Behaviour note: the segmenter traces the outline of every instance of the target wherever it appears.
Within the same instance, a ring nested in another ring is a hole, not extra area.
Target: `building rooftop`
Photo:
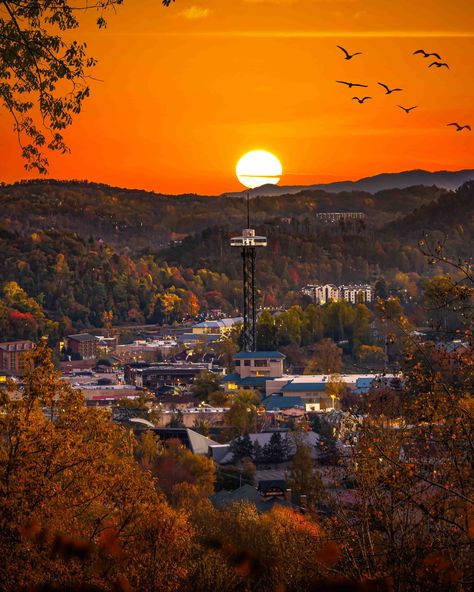
[[[267,358],[284,359],[287,357],[280,352],[276,351],[264,351],[248,352],[242,351],[232,356],[236,359],[258,359]]]
[[[10,351],[23,351],[31,349],[36,345],[30,340],[20,340],[16,341],[4,342],[0,343],[0,349]]]
[[[300,381],[292,381],[285,385],[281,388],[282,392],[290,392],[309,391],[313,391],[320,392],[325,390],[327,382],[322,382]]]
[[[291,396],[286,397],[280,396],[271,396],[262,401],[262,406],[268,411],[273,411],[279,409],[287,409],[295,407],[304,407],[301,397]]]
[[[254,504],[259,512],[264,512],[269,511],[276,505],[286,506],[291,507],[292,504],[283,499],[272,497],[268,498],[264,498],[260,492],[254,487],[248,484],[246,484],[233,491],[221,491],[216,493],[210,497],[210,500],[217,509],[236,502],[246,502]]]
[[[221,380],[221,382],[236,382],[241,380],[239,373],[234,372],[224,376]]]
[[[87,333],[82,334],[73,335],[69,335],[68,334],[67,339],[81,342],[94,341],[98,341],[97,337]]]
[[[243,387],[260,387],[265,386],[266,382],[271,379],[271,377],[259,376],[251,376],[241,379],[238,383],[239,385]]]
[[[164,441],[171,439],[178,439],[195,454],[209,456],[210,448],[212,446],[218,445],[218,443],[188,428],[154,428],[152,431]]]

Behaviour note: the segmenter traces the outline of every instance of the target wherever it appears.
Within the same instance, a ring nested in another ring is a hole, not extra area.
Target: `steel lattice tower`
[[[256,248],[267,246],[267,237],[255,236],[255,230],[250,228],[249,196],[247,193],[247,228],[243,230],[242,235],[238,237],[231,238],[231,247],[240,247],[243,264],[243,316],[244,320],[243,333],[243,351],[251,352],[256,351],[256,289],[255,274]]]

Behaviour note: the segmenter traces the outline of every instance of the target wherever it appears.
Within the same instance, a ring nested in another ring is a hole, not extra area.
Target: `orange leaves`
[[[324,565],[324,566],[329,567],[333,565],[337,562],[340,557],[341,553],[341,546],[334,541],[328,541],[318,552],[317,557],[318,561]]]
[[[446,584],[458,582],[462,576],[456,570],[451,559],[441,552],[433,552],[425,557],[423,561],[427,575],[430,579],[434,576],[435,580]]]

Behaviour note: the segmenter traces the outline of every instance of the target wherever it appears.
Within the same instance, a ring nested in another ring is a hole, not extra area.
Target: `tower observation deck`
[[[243,312],[244,325],[243,330],[243,351],[251,352],[256,351],[256,293],[255,272],[256,248],[267,247],[267,238],[262,236],[255,236],[255,229],[247,228],[242,231],[241,236],[231,238],[229,246],[241,248],[241,252],[243,264],[243,297],[244,301]],[[247,198],[247,225],[250,226],[249,215],[249,203]]]

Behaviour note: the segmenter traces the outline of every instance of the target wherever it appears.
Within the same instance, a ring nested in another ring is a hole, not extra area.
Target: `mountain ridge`
[[[381,173],[376,175],[365,177],[355,181],[339,181],[322,184],[280,186],[268,184],[251,190],[238,192],[226,192],[221,195],[228,197],[242,197],[249,193],[251,197],[263,196],[292,195],[305,191],[322,190],[331,193],[354,191],[364,191],[370,193],[376,193],[380,191],[394,189],[403,189],[413,186],[436,186],[443,189],[454,190],[466,182],[474,179],[474,169],[463,169],[455,171],[440,170],[432,172],[421,169],[415,169],[396,173]]]

